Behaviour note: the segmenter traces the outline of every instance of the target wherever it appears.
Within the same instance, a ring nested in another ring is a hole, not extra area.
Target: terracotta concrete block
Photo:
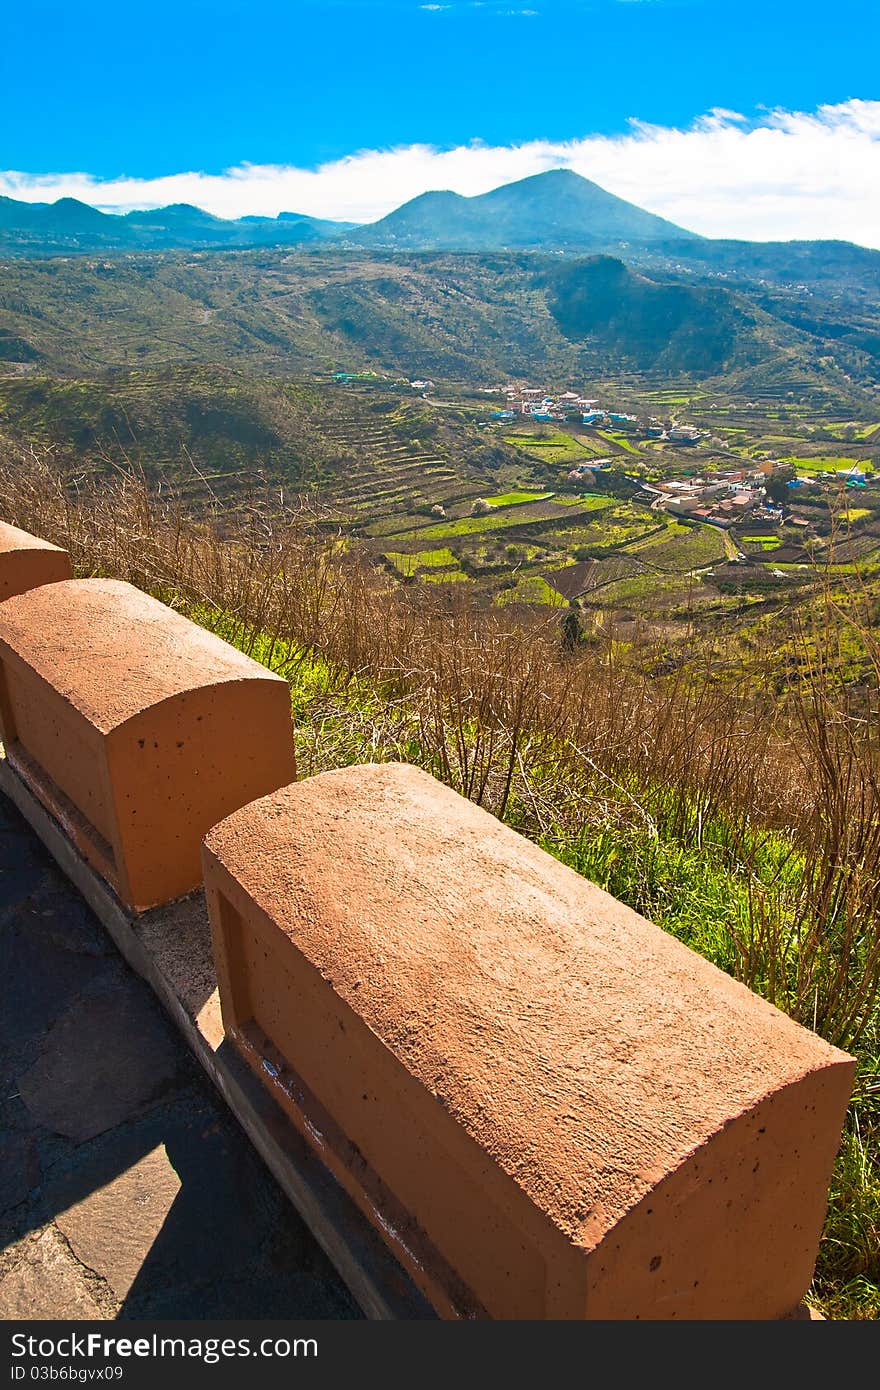
[[[138,911],[186,894],[201,883],[200,842],[208,828],[243,804],[290,781],[295,773],[288,683],[154,599],[124,582],[96,579],[49,584],[0,604],[0,723],[8,760],[64,827],[86,859],[110,882],[123,902]]]
[[[236,812],[207,835],[204,862],[224,1021],[234,1041],[444,1316],[553,1319],[778,1319],[793,1313],[810,1281],[855,1064],[660,930],[462,798],[411,766],[350,767],[286,787]]]
[[[69,556],[65,550],[6,523],[0,522],[0,601],[42,585],[70,579],[72,574]]]

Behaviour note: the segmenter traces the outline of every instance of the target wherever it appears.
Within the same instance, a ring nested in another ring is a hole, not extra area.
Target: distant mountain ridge
[[[246,248],[297,244],[342,236],[356,224],[329,221],[284,211],[275,218],[249,216],[234,220],[224,219],[189,204],[176,204],[156,209],[132,211],[126,214],[106,213],[74,198],[63,198],[54,203],[25,203],[0,195],[0,252],[22,255],[41,255],[145,250]]]
[[[262,248],[338,249],[342,254],[406,254],[549,255],[570,258],[609,253],[650,274],[658,273],[691,283],[720,281],[765,293],[796,290],[801,283],[874,300],[880,292],[880,252],[844,241],[753,242],[705,238],[620,198],[570,170],[556,168],[469,198],[450,191],[427,191],[370,225],[337,222],[285,210],[273,218],[249,215],[230,221],[185,203],[121,214],[104,212],[70,197],[51,203],[26,203],[0,196],[0,255],[31,258],[125,252],[258,250]],[[875,331],[873,309],[869,305],[871,322],[861,326],[870,346]]]
[[[17,254],[51,254],[58,251],[166,249],[275,245],[334,240],[371,248],[411,250],[594,249],[630,242],[699,241],[697,235],[617,197],[570,170],[550,170],[469,198],[450,191],[425,192],[376,222],[361,226],[286,211],[273,218],[250,215],[237,219],[224,219],[187,203],[123,214],[107,213],[70,197],[53,203],[27,203],[0,196],[0,249]]]

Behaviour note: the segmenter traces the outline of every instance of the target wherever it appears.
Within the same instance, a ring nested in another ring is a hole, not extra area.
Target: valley
[[[74,203],[0,206],[0,241],[10,254],[0,265],[0,436],[49,453],[73,475],[113,476],[130,467],[198,507],[238,506],[256,498],[307,505],[320,528],[426,602],[463,601],[539,621],[577,601],[584,640],[646,637],[680,659],[722,628],[746,646],[832,583],[873,582],[880,564],[880,253],[841,243],[758,244],[710,241],[655,217],[567,171],[551,171],[475,198],[429,193],[366,228],[295,217],[227,222],[182,206],[115,218]],[[516,392],[528,389],[551,404],[535,411]]]
[[[549,618],[577,600],[584,639],[645,640],[682,659],[723,630],[745,649],[830,584],[880,581],[880,411],[765,397],[750,399],[676,379],[662,388],[632,376],[585,382],[589,395],[629,422],[545,419],[509,410],[503,386],[473,388],[442,380],[423,390],[377,374],[340,373],[286,380],[204,365],[106,373],[93,378],[0,377],[0,433],[53,453],[72,472],[112,476],[130,465],[198,507],[238,506],[250,499],[290,505],[300,496],[320,526],[400,584],[434,602],[446,595],[533,621]],[[667,431],[678,420],[691,428],[696,443],[675,444]]]

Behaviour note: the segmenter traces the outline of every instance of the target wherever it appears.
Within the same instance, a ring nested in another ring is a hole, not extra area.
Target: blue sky
[[[860,138],[875,147],[874,108],[879,99],[880,3],[876,0],[842,0],[834,6],[795,0],[490,0],[430,5],[413,0],[150,0],[33,1],[4,15],[0,76],[4,114],[0,147],[0,190],[31,199],[107,183],[88,199],[108,206],[156,201],[172,176],[209,176],[186,184],[222,213],[271,210],[267,179],[227,178],[228,199],[220,186],[226,170],[345,170],[350,156],[373,152],[373,201],[365,193],[345,202],[341,177],[316,184],[276,181],[279,196],[302,191],[323,205],[292,209],[359,218],[373,215],[445,172],[447,185],[470,193],[492,185],[490,161],[432,162],[427,153],[498,149],[498,170],[534,172],[535,152],[604,139],[600,173],[613,179],[615,139],[623,182],[645,183],[644,161],[625,174],[634,131],[690,132],[704,139],[707,114],[722,109],[741,135],[786,112],[814,119],[822,108],[859,112]],[[415,158],[389,165],[386,155],[413,147],[423,152],[417,175]],[[668,180],[648,180],[649,196],[670,199]],[[515,168],[503,152],[530,149]],[[669,169],[681,184],[688,161]],[[63,176],[86,175],[91,184],[65,181]],[[768,177],[784,175],[777,158]],[[131,181],[146,181],[136,197]]]
[[[151,176],[194,167],[212,173],[242,162],[314,165],[362,148],[414,143],[456,145],[477,137],[493,145],[623,131],[629,117],[674,126],[717,106],[752,114],[762,105],[803,111],[855,97],[879,97],[880,4],[875,0],[846,0],[835,5],[774,0],[509,0],[426,9],[415,0],[181,0],[35,1],[6,8],[1,65],[5,118],[0,144],[2,166],[32,172],[86,169],[97,176]]]

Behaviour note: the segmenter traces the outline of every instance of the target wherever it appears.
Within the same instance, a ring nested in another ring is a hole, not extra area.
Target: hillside
[[[0,377],[0,435],[46,450],[67,465],[84,462],[110,473],[130,463],[151,479],[171,481],[186,493],[242,494],[271,484],[288,491],[316,492],[355,519],[360,499],[397,506],[403,514],[432,500],[438,486],[454,496],[476,494],[485,477],[506,466],[519,472],[522,459],[516,450],[483,438],[466,419],[434,413],[419,400],[382,395],[340,394],[340,389],[256,377],[221,367],[188,366],[108,373],[88,378]]]
[[[696,373],[711,377],[739,365],[757,362],[795,343],[794,334],[779,322],[726,290],[673,283],[659,283],[626,268],[618,259],[604,257],[568,263],[550,276],[548,305],[564,335],[642,370]]]
[[[491,255],[269,250],[232,252],[144,253],[119,259],[9,260],[0,279],[0,355],[8,371],[92,376],[107,369],[221,363],[261,376],[303,377],[341,369],[482,384],[489,380],[548,375],[564,380],[635,370],[655,377],[672,373],[724,384],[726,372],[783,365],[786,390],[841,399],[858,395],[858,385],[880,379],[880,313],[875,300],[852,309],[852,320],[840,299],[758,286],[732,286],[628,268],[615,258],[550,259],[526,252]]]
[[[752,285],[768,281],[792,289],[810,287],[824,292],[844,290],[857,297],[875,300],[880,292],[880,251],[844,241],[806,240],[783,242],[754,242],[704,238],[660,242],[631,250],[629,257],[646,268],[670,272],[677,267],[691,274],[704,274],[729,281]]]

